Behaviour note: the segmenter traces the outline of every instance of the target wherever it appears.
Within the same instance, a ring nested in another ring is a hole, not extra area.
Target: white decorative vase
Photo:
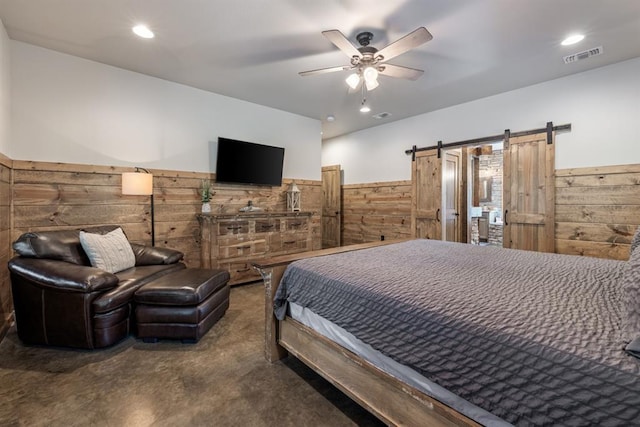
[[[206,202],[202,204],[202,213],[210,213],[211,211],[211,206],[209,202]]]

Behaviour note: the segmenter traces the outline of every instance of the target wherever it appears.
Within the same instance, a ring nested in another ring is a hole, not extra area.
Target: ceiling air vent
[[[580,52],[570,55],[564,57],[563,59],[565,64],[567,64],[575,62],[586,59],[593,56],[599,55],[603,53],[603,47],[599,46]]]
[[[381,112],[381,113],[371,116],[376,119],[383,119],[387,117],[391,116],[391,113],[387,112]]]

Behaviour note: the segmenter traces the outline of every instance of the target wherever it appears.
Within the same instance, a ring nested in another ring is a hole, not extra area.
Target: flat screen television
[[[233,183],[278,186],[282,185],[282,176],[284,156],[284,148],[259,144],[219,137],[218,142],[216,166],[216,182]]]

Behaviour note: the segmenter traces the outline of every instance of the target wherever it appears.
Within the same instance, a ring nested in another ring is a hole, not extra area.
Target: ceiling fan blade
[[[355,56],[360,58],[362,55],[358,49],[338,30],[328,30],[321,33],[330,41],[350,58]]]
[[[390,44],[377,52],[376,56],[383,56],[385,61],[391,59],[423,44],[431,40],[433,37],[426,28],[420,26],[419,28],[410,33],[398,40]]]
[[[422,70],[406,67],[390,64],[385,63],[380,66],[380,70],[379,72],[383,75],[393,77],[406,79],[411,80],[416,80],[425,72]]]
[[[326,68],[311,70],[300,72],[299,73],[300,76],[305,76],[321,74],[342,71],[350,70],[353,66],[344,65],[346,66],[341,66]]]

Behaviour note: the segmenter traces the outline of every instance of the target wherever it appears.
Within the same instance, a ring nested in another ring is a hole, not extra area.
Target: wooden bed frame
[[[263,277],[265,289],[265,356],[268,361],[275,362],[290,354],[296,357],[381,420],[389,425],[428,426],[479,426],[479,424],[440,402],[384,372],[355,354],[328,339],[302,324],[288,317],[283,321],[278,321],[273,314],[273,303],[275,294],[286,267],[293,261],[318,256],[341,253],[401,242],[397,240],[375,242],[296,254],[261,260],[253,264]]]

